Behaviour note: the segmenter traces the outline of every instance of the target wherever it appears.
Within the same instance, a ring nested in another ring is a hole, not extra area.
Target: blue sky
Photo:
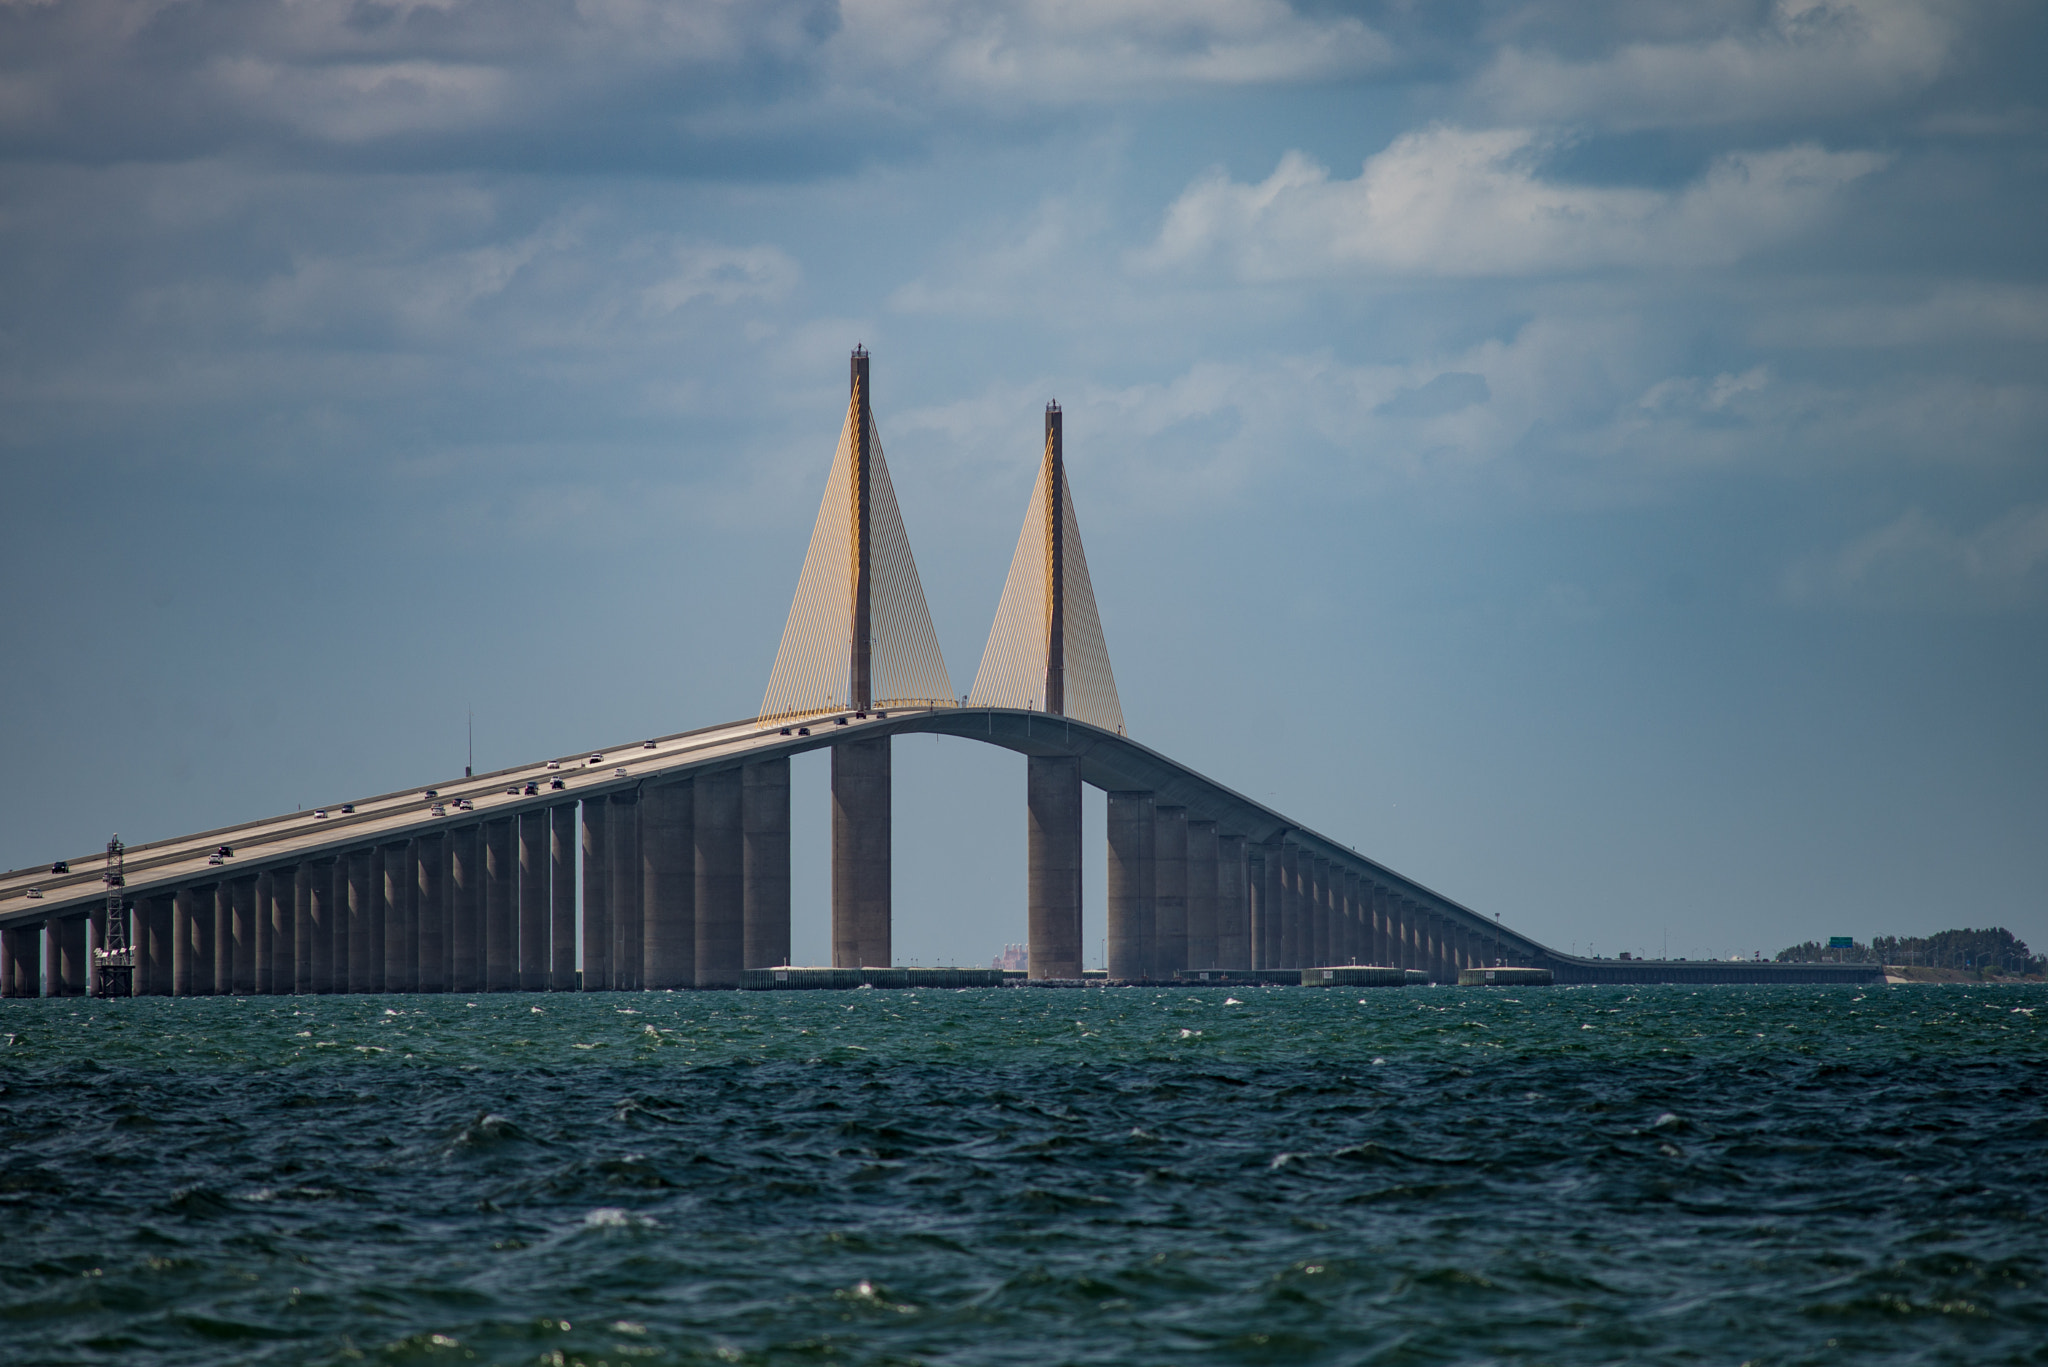
[[[1999,923],[2048,944],[2048,103],[2048,23],[2024,3],[1655,4],[779,3],[0,0],[0,610],[10,646],[0,737],[17,770],[0,810],[0,863],[14,866],[459,773],[468,710],[483,768],[748,715],[758,706],[840,423],[849,347],[873,349],[877,417],[956,689],[970,685],[1030,488],[1044,401],[1061,400],[1077,507],[1132,734],[1469,904],[1566,948],[1730,954],[1820,937]],[[898,958],[980,962],[1023,933],[1022,760],[961,742],[897,746]],[[797,771],[797,958],[826,956],[823,761]],[[1090,867],[1090,938],[1100,938],[1100,858]]]

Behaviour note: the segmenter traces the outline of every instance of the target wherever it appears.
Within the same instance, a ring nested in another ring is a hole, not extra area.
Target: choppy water
[[[823,1363],[2048,1362],[2048,993],[2022,988],[1237,990],[999,991],[4,1002],[0,1017],[0,1362],[695,1362]]]

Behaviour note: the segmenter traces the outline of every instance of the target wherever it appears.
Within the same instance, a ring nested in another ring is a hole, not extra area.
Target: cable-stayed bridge
[[[1128,737],[1065,466],[1063,413],[1048,405],[1040,467],[991,633],[969,694],[957,698],[937,641],[872,414],[869,355],[854,351],[847,412],[783,636],[756,718],[618,745],[0,875],[0,996],[165,995],[734,988],[745,972],[788,964],[790,949],[790,756],[823,747],[831,750],[833,967],[864,970],[893,963],[891,745],[896,734],[934,733],[980,740],[1027,756],[1029,977],[1046,982],[1083,980],[1082,785],[1108,793],[1106,979],[1133,983],[1252,977],[1285,982],[1322,965],[1390,965],[1445,983],[1483,965],[1549,968],[1560,982],[1871,981],[1872,967],[1600,959],[1563,955]]]

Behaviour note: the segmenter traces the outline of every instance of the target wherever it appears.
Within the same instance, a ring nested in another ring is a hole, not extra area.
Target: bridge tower
[[[933,628],[872,413],[869,353],[857,346],[851,357],[849,402],[833,464],[759,717],[762,722],[831,718],[856,733],[832,746],[833,858],[833,962],[836,967],[888,966],[891,962],[891,750],[888,736],[860,737],[857,723],[892,707],[951,707],[958,704]]]
[[[1064,461],[1063,412],[1056,402],[1046,405],[1041,466],[969,704],[1022,708],[1070,717],[1122,734],[1124,722],[1095,601]],[[1028,928],[1032,978],[1080,979],[1083,967],[1080,759],[1067,753],[1027,756]],[[1122,900],[1113,898],[1111,942],[1123,943]],[[1138,977],[1149,976],[1149,958],[1143,964],[1113,964]]]

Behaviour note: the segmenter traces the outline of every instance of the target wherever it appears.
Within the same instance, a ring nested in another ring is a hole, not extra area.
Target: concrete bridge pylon
[[[905,707],[948,708],[958,704],[928,609],[872,413],[869,353],[857,346],[851,357],[849,402],[823,499],[760,713],[762,723]],[[832,943],[835,968],[889,966],[892,960],[891,741],[885,734],[832,746]],[[786,958],[787,932],[763,934],[757,925],[756,950],[768,953],[779,942]]]

